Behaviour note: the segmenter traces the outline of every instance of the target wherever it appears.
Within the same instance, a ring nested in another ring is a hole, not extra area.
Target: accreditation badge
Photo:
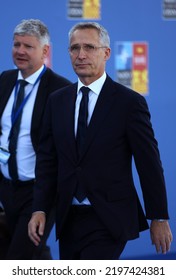
[[[10,154],[8,150],[3,148],[4,147],[0,147],[0,163],[2,164],[6,164],[7,163],[10,156]]]

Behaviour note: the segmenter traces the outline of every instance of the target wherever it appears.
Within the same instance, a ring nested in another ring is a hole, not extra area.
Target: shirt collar
[[[25,79],[25,81],[26,81],[31,84],[33,85],[38,77],[42,71],[44,67],[44,65],[43,65],[39,68],[41,69],[39,69],[34,73],[30,76]],[[19,71],[18,74],[18,80],[24,79],[21,73],[21,71]]]
[[[93,92],[98,95],[99,95],[99,94],[106,79],[106,75],[107,76],[105,72],[104,72],[102,76],[98,79],[92,83],[88,85],[88,86],[92,92]],[[84,86],[86,86],[80,81],[79,77],[78,80],[77,95],[79,92],[81,87]]]

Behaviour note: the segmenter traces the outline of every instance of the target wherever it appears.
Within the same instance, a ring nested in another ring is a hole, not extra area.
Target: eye
[[[80,46],[76,45],[74,45],[70,47],[70,51],[73,52],[78,52],[80,50]]]
[[[21,44],[17,42],[15,43],[14,43],[13,47],[19,47],[20,45]]]
[[[33,46],[25,44],[27,45],[24,46],[28,49],[33,48]]]
[[[93,51],[94,51],[95,47],[95,46],[90,44],[86,44],[85,46],[84,44],[84,50],[88,52]]]

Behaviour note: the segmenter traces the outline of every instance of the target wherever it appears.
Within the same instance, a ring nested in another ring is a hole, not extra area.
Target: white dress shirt
[[[98,98],[101,90],[106,79],[106,73],[104,72],[102,76],[97,80],[89,85],[88,86],[90,90],[89,94],[88,111],[88,124],[89,124]],[[75,105],[75,137],[77,132],[78,119],[80,103],[82,98],[82,93],[80,90],[81,87],[86,85],[84,85],[78,78],[78,80],[77,97]],[[80,203],[74,196],[72,203],[72,204],[77,205],[90,205],[88,198],[86,198]]]
[[[26,79],[25,79],[28,83],[25,88],[25,96],[32,91],[23,109],[22,117],[21,119],[20,130],[18,138],[17,149],[17,164],[18,168],[19,180],[25,181],[35,178],[35,169],[36,157],[31,140],[30,132],[31,130],[31,123],[34,105],[38,88],[40,81],[34,86],[35,82],[42,71],[44,67],[43,65],[40,69]],[[8,139],[11,128],[11,114],[14,101],[15,93],[15,86],[7,103],[4,111],[2,115],[1,122],[2,134],[0,137],[0,145],[4,148],[8,150],[9,141]],[[4,177],[11,180],[8,169],[8,163],[0,165],[1,171]],[[18,80],[23,78],[19,70],[18,76]]]

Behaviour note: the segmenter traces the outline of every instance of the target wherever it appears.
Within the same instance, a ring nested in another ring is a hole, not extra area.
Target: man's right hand
[[[41,240],[41,236],[43,236],[44,232],[45,225],[46,219],[45,213],[38,211],[40,212],[35,212],[33,213],[30,221],[29,220],[28,229],[28,234],[33,243],[37,246],[38,246]]]

